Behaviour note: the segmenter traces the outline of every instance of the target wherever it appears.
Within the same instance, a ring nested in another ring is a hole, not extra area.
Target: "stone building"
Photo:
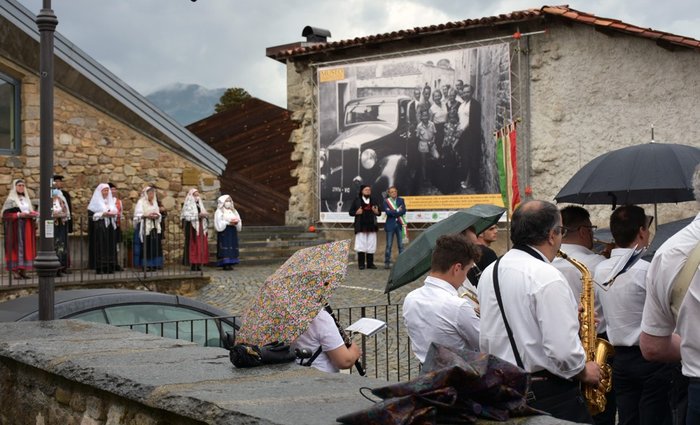
[[[227,164],[225,158],[154,106],[141,95],[57,32],[55,36],[54,165],[56,174],[65,175],[65,187],[72,194],[74,214],[84,214],[94,188],[101,182],[113,182],[120,190],[126,213],[130,212],[144,185],[155,185],[160,191],[160,202],[176,216],[189,188],[196,187],[213,206],[220,189],[219,177]],[[39,35],[33,14],[14,0],[0,2],[0,198],[4,199],[9,190],[12,179],[21,177],[26,180],[28,189],[36,194],[39,186]]]
[[[291,134],[296,153],[302,160],[295,172],[299,184],[292,188],[287,218],[288,224],[307,224],[319,220],[319,123],[318,98],[321,84],[327,76],[319,75],[319,69],[330,66],[340,67],[378,60],[505,43],[510,52],[510,119],[518,121],[518,165],[521,194],[527,188],[533,198],[551,200],[568,179],[582,166],[598,155],[617,148],[649,142],[654,124],[656,141],[700,146],[700,128],[696,125],[697,101],[700,95],[700,41],[593,15],[563,6],[551,7],[546,6],[502,15],[410,29],[334,42],[312,40],[267,48],[267,56],[287,65],[288,108],[301,126]],[[688,214],[689,205],[658,205],[661,223]],[[596,224],[606,226],[611,206],[591,207]],[[483,103],[491,94],[479,91],[477,95]],[[487,135],[483,139],[486,146],[494,140]]]

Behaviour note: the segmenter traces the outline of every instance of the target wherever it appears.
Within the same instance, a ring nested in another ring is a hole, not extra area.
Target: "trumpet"
[[[462,287],[463,288],[465,292],[460,295],[461,298],[466,298],[472,301],[476,304],[476,307],[479,307],[479,303],[478,298],[476,293],[468,288]]]
[[[465,287],[466,286],[462,286],[461,289],[465,290],[464,291],[459,297],[468,299],[473,302],[474,306],[475,314],[476,312],[477,317],[480,317],[480,306],[477,295],[475,292],[470,289]]]
[[[596,246],[601,248],[597,251],[595,253],[603,256],[608,259],[612,250],[615,246],[614,241],[607,241],[595,238],[593,240],[594,252]]]

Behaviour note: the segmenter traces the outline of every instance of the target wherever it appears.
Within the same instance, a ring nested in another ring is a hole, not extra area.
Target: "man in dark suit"
[[[383,210],[386,215],[386,220],[384,228],[386,233],[385,269],[391,268],[391,258],[394,235],[396,235],[398,251],[400,255],[403,251],[403,241],[406,236],[406,222],[404,217],[406,213],[406,208],[404,200],[398,196],[398,192],[396,186],[391,186],[387,192],[388,196],[383,203]]]
[[[476,193],[484,193],[484,188],[483,179],[481,175],[482,148],[481,105],[477,100],[473,99],[473,87],[469,84],[456,84],[457,87],[462,86],[462,90],[458,94],[458,101],[461,100],[461,104],[458,111],[460,122],[458,128],[461,132],[456,148],[460,158],[459,172],[457,176],[463,189],[471,189]]]

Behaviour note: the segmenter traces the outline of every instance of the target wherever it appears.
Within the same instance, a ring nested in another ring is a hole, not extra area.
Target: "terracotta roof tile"
[[[578,11],[567,6],[544,6],[540,9],[530,9],[476,19],[469,19],[422,27],[418,27],[381,34],[372,35],[334,42],[314,44],[287,49],[283,49],[267,55],[273,58],[282,59],[299,55],[327,51],[369,43],[380,43],[398,40],[407,37],[419,36],[460,29],[472,28],[497,24],[501,25],[526,20],[533,20],[548,16],[555,16],[588,25],[612,29],[635,36],[647,38],[654,40],[661,39],[669,43],[680,46],[694,48],[700,47],[700,42],[694,39],[654,30],[650,28],[646,29],[614,19],[598,17],[592,14]]]

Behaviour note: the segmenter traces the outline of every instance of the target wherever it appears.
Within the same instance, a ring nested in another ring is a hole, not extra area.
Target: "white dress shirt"
[[[690,377],[700,377],[700,333],[696,327],[700,319],[700,273],[695,273],[679,311],[677,324],[674,319],[670,306],[671,293],[675,277],[682,269],[690,253],[700,241],[700,213],[694,221],[669,239],[658,249],[653,258],[646,277],[647,293],[642,320],[642,331],[652,336],[670,336],[675,330],[681,337],[681,351],[683,374]]]
[[[543,262],[520,250],[512,249],[503,256],[499,264],[498,277],[503,306],[525,369],[529,372],[548,371],[558,376],[569,379],[581,372],[585,366],[586,357],[578,336],[579,327],[577,302],[563,275],[540,254]],[[500,311],[493,285],[493,270],[496,263],[492,263],[483,272],[477,287],[481,313],[480,351],[495,355],[517,365]]]
[[[420,362],[424,362],[431,342],[435,342],[440,344],[458,349],[467,349],[477,351],[479,343],[479,320],[471,304],[465,299],[459,297],[457,291],[450,283],[428,275],[423,286],[410,292],[406,297],[403,304],[403,318],[409,334],[413,351]]]
[[[560,250],[572,258],[584,264],[588,269],[592,277],[598,264],[605,260],[604,256],[597,254],[582,245],[562,243]],[[582,287],[582,275],[575,266],[568,261],[560,257],[556,257],[552,263],[563,275],[571,288],[575,298],[579,302],[581,297]],[[594,289],[594,301],[595,315],[598,320],[596,331],[598,334],[606,332],[606,322],[601,304],[596,295]]]
[[[617,276],[613,283],[605,290],[599,287],[596,288],[596,297],[600,300],[606,320],[608,341],[617,346],[638,346],[641,329],[642,312],[646,295],[645,277],[650,263],[640,259],[624,273]],[[628,248],[616,248],[611,251],[611,257],[603,261],[596,268],[594,278],[595,282],[603,282],[610,274],[619,260],[634,249]]]

